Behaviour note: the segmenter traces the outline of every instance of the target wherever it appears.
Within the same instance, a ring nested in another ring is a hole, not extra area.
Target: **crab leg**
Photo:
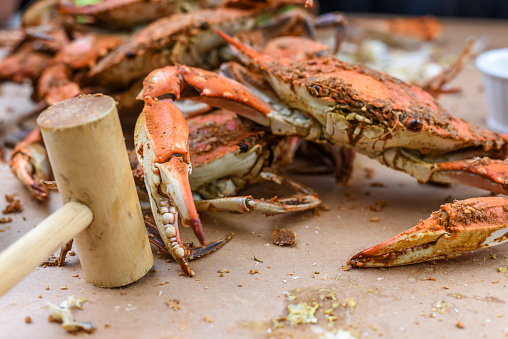
[[[221,108],[233,111],[254,121],[264,126],[269,126],[269,121],[267,115],[274,110],[269,104],[259,98],[244,86],[234,80],[222,77],[216,73],[196,68],[177,65],[175,66],[168,66],[154,71],[145,78],[143,91],[140,99],[147,97],[151,97],[155,99],[172,101],[174,100],[187,99],[208,104],[214,107]]]
[[[501,197],[484,197],[480,198],[473,198],[442,205],[439,211],[432,213],[431,217],[424,221],[422,220],[414,227],[398,235],[391,239],[358,253],[349,260],[348,264],[354,267],[387,267],[404,265],[439,259],[450,258],[472,250],[499,245],[508,241],[508,199]]]
[[[474,157],[470,159],[465,159],[450,161],[439,161],[422,158],[400,148],[395,148],[385,151],[378,159],[379,161],[393,168],[402,170],[410,174],[421,182],[431,182],[445,184],[449,184],[456,183],[485,189],[495,193],[508,194],[508,163],[502,160],[485,157]]]
[[[194,204],[188,178],[191,168],[188,149],[188,127],[180,111],[170,102],[157,101],[148,96],[145,100],[145,107],[137,122],[135,132],[135,145],[139,161],[145,174],[145,183],[150,195],[150,202],[156,223],[163,240],[174,259],[178,262],[186,274],[193,276],[194,272],[189,266],[186,258],[184,245],[179,235],[178,222],[178,210],[185,226],[191,226],[202,246],[206,245],[199,217]]]
[[[304,211],[318,206],[321,202],[316,195],[307,195],[305,196],[293,197],[271,201],[255,199],[251,196],[231,197],[204,200],[196,202],[196,206],[199,212],[214,211],[224,211],[237,212],[241,213],[254,211],[270,215],[279,214],[296,211]]]

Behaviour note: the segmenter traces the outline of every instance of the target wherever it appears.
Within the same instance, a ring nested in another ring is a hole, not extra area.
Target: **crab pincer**
[[[151,208],[159,231],[168,250],[188,275],[193,275],[185,256],[186,250],[179,235],[176,211],[180,214],[183,224],[191,227],[204,248],[206,244],[200,221],[193,199],[188,177],[191,172],[191,165],[188,145],[189,131],[188,126],[183,115],[173,102],[182,99],[190,99],[225,108],[239,108],[252,119],[262,124],[267,122],[265,115],[273,110],[269,105],[255,97],[250,98],[248,93],[242,93],[243,87],[232,80],[220,77],[215,73],[184,66],[176,65],[155,70],[145,78],[143,90],[138,98],[145,101],[144,109],[137,122],[135,133],[135,143],[138,159],[142,166],[145,174],[145,183],[150,195]],[[235,95],[228,95],[229,91],[234,91]],[[227,96],[231,100],[223,100]]]
[[[150,197],[150,202],[156,223],[163,240],[174,259],[179,263],[185,273],[192,276],[194,273],[188,264],[185,255],[185,248],[180,236],[178,226],[178,215],[179,213],[185,226],[191,226],[201,245],[205,246],[206,244],[199,217],[194,204],[188,178],[191,168],[188,149],[188,129],[185,119],[179,110],[170,102],[156,100],[149,96],[145,96],[145,108],[137,121],[135,133],[136,138],[135,145],[138,157],[145,174],[145,181]]]
[[[348,261],[348,265],[355,267],[385,267],[405,265],[440,259],[451,258],[476,249],[495,246],[508,241],[508,199],[501,197],[483,197],[468,199],[442,205],[439,211],[434,212],[427,220],[422,220],[414,227],[384,242],[369,248],[355,255]]]

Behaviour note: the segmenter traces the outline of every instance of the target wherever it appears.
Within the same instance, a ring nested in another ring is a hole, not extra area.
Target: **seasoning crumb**
[[[237,285],[239,286],[237,287],[243,287],[243,284],[241,283]]]
[[[179,300],[175,298],[169,298],[166,300],[166,304],[167,304],[169,308],[171,308],[175,311],[179,310],[182,308],[180,300]]]
[[[370,220],[368,221],[373,222],[378,222],[380,219],[380,217],[372,217],[368,219]]]
[[[30,316],[26,316],[28,317],[25,317],[25,323],[29,324],[32,323],[32,318]]]
[[[369,206],[368,208],[369,210],[378,212],[379,211],[386,205],[386,201],[384,200],[380,200],[376,202],[375,205]]]
[[[61,286],[60,289],[63,290],[67,290],[68,289],[67,286]]]
[[[450,289],[450,287],[446,285],[444,285],[443,288],[446,289]]]
[[[17,194],[13,193],[15,194],[7,194],[6,193],[5,198],[8,203],[8,204],[2,212],[3,214],[18,213],[22,211],[23,210],[20,199],[15,198]]]
[[[260,274],[260,271],[255,269],[251,269],[253,270],[250,270],[250,274],[252,275],[256,274]]]
[[[461,329],[464,329],[465,327],[464,323],[463,323],[459,320],[458,322],[457,320],[456,327],[457,327]]]
[[[298,244],[294,241],[296,236],[294,232],[288,229],[277,229],[273,231],[273,243],[280,246],[287,245],[296,245]]]
[[[38,298],[42,298],[42,295],[39,295]]]
[[[323,203],[322,203],[317,207],[320,209],[324,211],[329,211],[330,209],[331,208],[327,205]]]
[[[105,323],[104,326],[105,328],[109,328],[112,326],[108,323]]]
[[[0,224],[3,224],[12,222],[13,218],[12,220],[12,217],[4,217],[0,218]]]
[[[207,316],[205,316],[204,320],[209,323],[213,323],[215,321],[213,319]]]
[[[45,288],[45,290],[49,290],[49,285],[46,285]]]

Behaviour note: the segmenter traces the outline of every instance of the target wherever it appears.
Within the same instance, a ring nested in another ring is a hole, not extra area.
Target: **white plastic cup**
[[[479,55],[476,60],[476,66],[482,73],[483,85],[488,108],[487,123],[490,129],[503,133],[508,133],[508,48],[504,48],[487,51]]]

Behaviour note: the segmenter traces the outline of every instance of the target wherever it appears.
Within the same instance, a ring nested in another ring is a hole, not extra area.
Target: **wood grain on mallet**
[[[131,171],[126,148],[116,107],[116,103],[111,97],[100,95],[90,95],[70,99],[54,105],[42,113],[38,120],[48,152],[60,193],[64,202],[77,201],[89,206],[95,216],[91,225],[75,237],[75,243],[86,280],[95,285],[105,287],[117,287],[126,285],[140,279],[153,266],[153,257],[144,226],[143,218]]]
[[[0,254],[0,296],[4,293],[45,260],[69,240],[88,226],[92,222],[93,214],[89,207],[74,201],[63,206],[39,224],[32,230],[19,239]]]

